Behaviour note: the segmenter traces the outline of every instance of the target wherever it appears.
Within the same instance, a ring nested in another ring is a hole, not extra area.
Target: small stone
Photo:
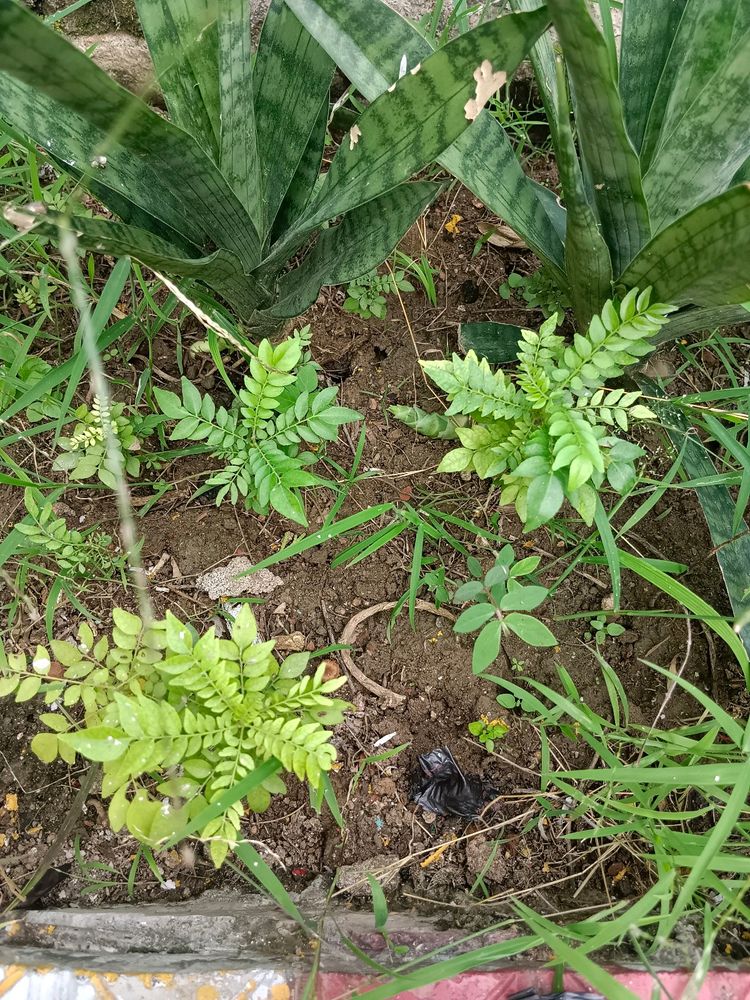
[[[306,638],[304,634],[300,632],[295,632],[288,635],[279,636],[274,638],[275,643],[278,650],[294,652],[300,652],[304,650],[306,645]]]
[[[612,593],[610,593],[603,597],[601,601],[601,606],[602,610],[610,611],[614,609],[614,597]]]
[[[197,588],[207,593],[210,599],[215,600],[222,596],[235,597],[247,594],[258,596],[270,593],[283,584],[282,580],[265,568],[249,575],[241,575],[252,568],[253,564],[246,556],[234,557],[225,565],[198,576],[196,583]]]
[[[367,900],[372,897],[371,887],[366,877],[369,873],[379,881],[384,890],[395,887],[399,869],[395,867],[385,875],[380,878],[378,873],[392,865],[397,865],[399,861],[398,854],[383,854],[349,865],[342,866],[338,871],[337,882],[338,888],[348,892],[353,899]]]
[[[432,824],[436,822],[437,818],[437,814],[429,810],[422,810],[422,818],[424,823],[428,824]]]

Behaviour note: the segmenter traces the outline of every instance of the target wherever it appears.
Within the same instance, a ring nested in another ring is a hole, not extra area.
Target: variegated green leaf
[[[151,233],[136,227],[114,222],[77,216],[70,221],[81,245],[89,249],[118,256],[131,256],[154,269],[205,282],[217,291],[244,317],[249,317],[255,309],[267,304],[271,295],[253,276],[244,274],[238,258],[229,251],[220,249],[205,257],[186,258],[181,255],[180,250]],[[59,236],[59,226],[68,224],[67,217],[48,211],[35,227],[35,232],[55,238]]]
[[[661,11],[650,4],[643,16],[654,19],[654,31],[666,34],[671,27],[673,35],[664,39],[669,45],[667,58],[663,65],[650,108],[641,151],[642,170],[644,175],[650,167],[655,152],[666,132],[684,115],[693,100],[724,62],[731,47],[747,29],[748,7],[746,0],[683,0],[681,16],[671,15],[662,22],[659,17]]]
[[[264,23],[259,42],[254,78],[256,124],[265,193],[266,211],[264,237],[271,228],[284,198],[304,156],[313,130],[318,122],[321,106],[327,98],[335,66],[334,62],[294,15],[284,0],[272,0]]]
[[[218,69],[220,112],[220,165],[222,172],[248,213],[258,231],[262,230],[262,217],[265,200],[257,144],[254,100],[253,95],[253,54],[251,46],[251,5],[245,0],[220,0],[218,7]]]
[[[321,105],[317,120],[309,138],[308,143],[276,217],[271,237],[271,243],[282,238],[286,232],[302,214],[312,196],[320,175],[320,169],[324,151],[329,112],[329,101],[327,96]]]
[[[335,59],[347,76],[369,100],[374,100],[398,79],[402,58],[406,57],[408,68],[412,69],[429,55],[434,48],[417,29],[380,0],[372,0],[366,4],[353,4],[343,0],[286,0],[297,16]],[[554,269],[562,281],[563,243],[546,211],[546,203],[559,215],[559,206],[540,198],[538,187],[524,175],[507,135],[495,119],[485,111],[455,142],[438,157],[440,163],[458,178],[495,213],[507,220],[544,262]]]
[[[501,87],[547,24],[546,11],[538,11],[530,14],[510,15],[487,22],[458,37],[414,67],[388,91],[372,103],[345,137],[327,174],[306,223],[312,226],[374,198],[394,187],[430,162],[461,135],[478,115],[489,97]]]
[[[730,326],[750,322],[750,300],[744,304],[701,308],[689,307],[680,310],[669,317],[667,323],[661,330],[654,340],[655,344],[664,343],[697,331],[710,331],[722,326]]]
[[[658,85],[666,64],[687,0],[628,0],[623,9],[619,86],[628,133],[636,151],[640,152]],[[659,113],[654,110],[654,122]]]
[[[651,236],[638,158],[626,132],[617,84],[613,75],[608,47],[590,14],[586,0],[549,0],[548,6],[559,35],[575,96],[575,113],[579,144],[606,242],[609,247],[615,272],[624,268]]]
[[[322,232],[315,247],[299,267],[283,276],[280,283],[280,300],[273,310],[274,314],[281,316],[294,316],[300,314],[314,302],[322,286],[345,283],[371,270],[387,257],[405,233],[439,192],[442,185],[427,182],[403,183],[379,198],[347,213],[341,223]]]
[[[750,185],[740,185],[699,206],[657,234],[622,274],[619,281],[628,287],[654,286],[654,298],[666,302],[704,306],[723,306],[730,303],[738,304],[750,300],[750,276],[747,263],[750,258]]]
[[[24,7],[10,0],[0,0],[0,82],[3,115],[59,158],[95,174],[100,190],[109,187],[126,195],[145,212],[160,219],[201,247],[220,245],[232,250],[249,268],[259,261],[260,247],[258,236],[240,203],[201,147],[186,133],[160,116],[108,77],[90,59]]]
[[[594,211],[588,200],[572,133],[567,92],[561,61],[558,65],[557,162],[565,201],[567,224],[565,247],[565,270],[573,278],[568,285],[573,307],[580,325],[587,325],[611,294],[612,268],[609,250],[600,230]]]
[[[657,146],[644,181],[644,190],[648,200],[653,229],[657,232],[686,212],[727,188],[750,153],[750,30],[746,30],[724,55],[721,64],[697,92],[680,78],[676,83],[683,82],[684,95],[678,89],[673,92]],[[684,96],[685,103],[678,103],[680,96]],[[719,44],[712,39],[712,47]],[[743,4],[750,11],[750,4]]]
[[[158,83],[165,99],[171,120],[191,134],[218,163],[219,143],[219,104],[216,33],[216,0],[136,0],[138,14],[151,54]]]

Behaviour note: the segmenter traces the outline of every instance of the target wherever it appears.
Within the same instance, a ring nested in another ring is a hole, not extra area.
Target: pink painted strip
[[[504,1000],[513,993],[533,987],[543,994],[552,991],[552,971],[543,969],[506,969],[493,971],[466,973],[452,979],[411,990],[404,990],[396,995],[399,1000]],[[716,970],[709,973],[695,1000],[750,1000],[750,971],[728,970]],[[317,1000],[347,1000],[354,995],[364,995],[383,981],[371,977],[336,973],[319,974],[316,994]],[[649,972],[610,967],[606,970],[640,1000],[657,1000],[659,993],[654,991],[655,983]],[[664,990],[660,1000],[681,1000],[692,973],[688,971],[662,972],[659,977]],[[565,975],[564,985],[567,990],[596,992],[586,981],[572,973]]]

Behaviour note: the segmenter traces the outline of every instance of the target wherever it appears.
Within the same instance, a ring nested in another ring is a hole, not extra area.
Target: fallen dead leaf
[[[479,231],[486,238],[484,242],[488,243],[492,246],[505,249],[528,249],[527,245],[519,235],[510,227],[500,222],[493,224],[484,222],[480,222],[476,225]]]
[[[13,793],[7,793],[5,797],[5,809],[9,812],[18,812],[18,799],[17,794]]]

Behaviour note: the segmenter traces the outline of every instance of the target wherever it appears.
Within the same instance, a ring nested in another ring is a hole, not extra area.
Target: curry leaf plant
[[[317,367],[310,361],[308,350],[310,328],[305,328],[274,346],[265,338],[249,360],[249,372],[229,409],[216,405],[211,395],[203,395],[186,378],[182,378],[182,397],[163,389],[154,389],[161,410],[167,417],[178,421],[171,433],[170,440],[205,441],[208,450],[226,461],[225,467],[207,480],[203,490],[217,488],[216,499],[217,506],[227,497],[235,504],[242,497],[247,508],[266,515],[270,507],[299,524],[308,525],[299,491],[304,486],[320,485],[322,481],[305,469],[320,457],[303,446],[318,450],[327,442],[336,440],[341,425],[360,419],[362,415],[349,408],[333,405],[338,390],[333,386],[318,391]]]
[[[662,334],[663,339],[695,330],[749,319],[742,303],[750,301],[747,262],[750,252],[750,84],[750,4],[745,0],[629,0],[624,6],[623,31],[619,55],[611,32],[602,32],[592,18],[587,0],[547,0],[546,6],[558,35],[564,62],[558,63],[550,34],[542,35],[530,54],[548,118],[562,185],[563,203],[522,173],[508,136],[486,110],[440,157],[440,162],[525,239],[574,308],[579,324],[587,324],[616,290],[652,285],[657,299],[680,307]],[[287,0],[292,9],[368,99],[375,100],[395,79],[402,60],[410,66],[426,59],[436,44],[380,0]],[[540,0],[510,0],[514,11],[539,9]],[[565,70],[572,84],[576,142],[572,134]]]
[[[160,271],[201,281],[226,301],[243,321],[256,328],[273,327],[312,305],[323,285],[345,283],[379,265],[439,190],[440,184],[408,180],[470,127],[477,96],[486,101],[488,79],[496,90],[548,24],[546,12],[508,15],[450,43],[386,89],[347,131],[327,170],[321,170],[329,115],[329,92],[335,64],[283,0],[272,0],[255,54],[252,49],[248,0],[138,0],[136,4],[169,114],[168,120],[121,87],[86,56],[16,0],[0,0],[0,113],[13,126],[25,132],[63,168],[77,176],[122,222],[75,216],[72,223],[82,246],[110,254],[131,256]],[[54,238],[63,220],[45,205],[34,203],[26,212],[13,205],[9,217]],[[491,59],[503,67],[503,74],[492,74]],[[491,68],[487,79],[478,75],[482,64]]]
[[[272,794],[286,792],[284,781],[274,772],[281,767],[317,789],[337,757],[328,727],[341,721],[347,702],[330,697],[347,679],[323,680],[324,667],[307,674],[309,653],[295,653],[279,663],[273,653],[274,641],[260,642],[250,606],[242,605],[227,640],[217,637],[212,626],[202,637],[167,611],[166,619],[147,625],[133,613],[115,607],[111,635],[96,637],[87,623],[79,625],[78,642],[53,640],[49,649],[39,646],[30,660],[22,653],[1,654],[0,694],[24,703],[40,693],[49,710],[39,716],[46,729],[32,739],[32,750],[44,763],[60,758],[73,764],[76,754],[103,763],[102,793],[109,799],[109,819],[114,832],[124,827],[140,841],[158,847],[215,803],[222,807],[219,813],[200,825],[197,835],[210,841],[210,853],[218,868],[239,836],[244,807],[240,798],[225,806],[227,792],[265,765],[266,776],[243,798],[250,811],[267,809]],[[73,713],[79,704],[83,710],[82,724],[74,721]]]
[[[650,303],[650,289],[631,290],[621,302],[608,300],[600,316],[594,316],[584,334],[576,333],[571,345],[556,333],[556,314],[549,318],[537,332],[524,330],[519,344],[518,369],[510,376],[470,351],[465,357],[454,354],[451,360],[421,362],[425,372],[446,394],[451,406],[437,420],[413,407],[391,407],[391,412],[402,421],[431,436],[458,439],[461,445],[446,454],[437,471],[458,473],[471,470],[484,479],[495,479],[502,485],[501,504],[512,503],[529,531],[554,518],[566,498],[589,526],[594,520],[599,491],[606,482],[619,493],[626,493],[635,482],[634,461],[645,453],[640,447],[617,437],[616,430],[628,431],[630,419],[649,419],[655,415],[639,401],[641,392],[605,387],[605,381],[616,377],[653,349],[653,341],[669,316],[671,306]]]

